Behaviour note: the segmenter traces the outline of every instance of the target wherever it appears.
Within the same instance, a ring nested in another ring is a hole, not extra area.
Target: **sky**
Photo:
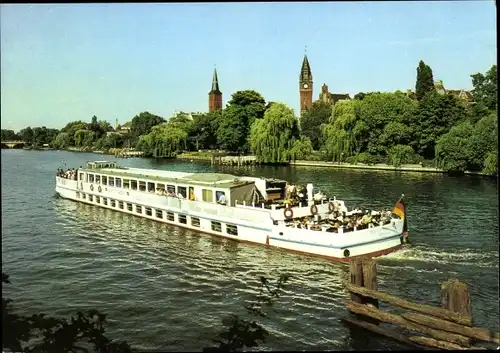
[[[224,106],[237,90],[252,89],[258,91],[268,101],[282,102],[299,112],[299,74],[306,46],[314,82],[313,98],[317,99],[323,83],[327,84],[331,93],[348,93],[352,96],[358,92],[407,90],[414,89],[418,63],[421,59],[432,68],[435,80],[442,80],[447,89],[472,89],[470,74],[478,72],[485,73],[496,61],[496,10],[494,1],[472,1],[353,2],[233,3],[71,4],[13,4],[0,6],[1,60],[1,127],[17,131],[28,126],[43,126],[60,129],[69,122],[77,120],[90,121],[93,115],[114,125],[117,118],[122,125],[144,110],[169,119],[176,111],[208,111],[208,97],[215,66],[217,70]]]

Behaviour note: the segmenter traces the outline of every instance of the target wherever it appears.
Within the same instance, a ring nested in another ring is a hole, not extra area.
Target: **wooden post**
[[[377,290],[377,272],[376,263],[372,258],[366,259],[362,261],[363,283],[363,287],[368,289]],[[364,302],[373,305],[378,308],[379,304],[378,300],[374,298],[364,297]]]
[[[350,261],[350,283],[363,287],[363,274],[362,261],[358,259],[355,259]],[[363,303],[363,296],[357,294],[351,293],[350,296],[352,301],[358,303]]]
[[[461,282],[457,279],[450,279],[442,283],[441,288],[441,304],[442,308],[455,312],[462,316],[469,318],[472,326],[472,315],[470,295],[469,294],[467,284]],[[468,344],[471,344],[471,340],[470,338]]]

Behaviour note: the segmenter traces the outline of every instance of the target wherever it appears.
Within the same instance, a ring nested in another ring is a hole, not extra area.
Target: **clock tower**
[[[307,56],[305,53],[303,61],[299,78],[299,83],[300,105],[300,113],[301,115],[312,106],[313,86],[313,79],[310,66],[308,60]]]

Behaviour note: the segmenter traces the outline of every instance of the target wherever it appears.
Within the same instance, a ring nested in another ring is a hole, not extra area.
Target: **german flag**
[[[396,215],[402,219],[405,219],[406,213],[405,205],[403,199],[404,195],[402,195],[396,204],[392,212],[392,213]]]

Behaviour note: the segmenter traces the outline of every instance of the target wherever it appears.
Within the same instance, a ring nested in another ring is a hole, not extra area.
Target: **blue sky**
[[[29,125],[61,128],[69,121],[80,120],[89,121],[93,115],[114,124],[116,118],[122,124],[140,112],[147,111],[168,118],[176,111],[207,111],[213,68],[217,67],[224,106],[236,90],[253,89],[261,93],[266,100],[282,102],[299,111],[298,79],[305,45],[314,78],[314,99],[318,98],[321,85],[326,82],[331,92],[354,94],[361,91],[393,91],[414,88],[418,62],[422,59],[433,68],[435,80],[443,80],[445,87],[451,89],[472,89],[470,74],[484,72],[496,63],[496,9],[493,1],[414,1],[407,2],[232,3],[112,4],[18,5],[1,5],[1,127],[18,130]]]

